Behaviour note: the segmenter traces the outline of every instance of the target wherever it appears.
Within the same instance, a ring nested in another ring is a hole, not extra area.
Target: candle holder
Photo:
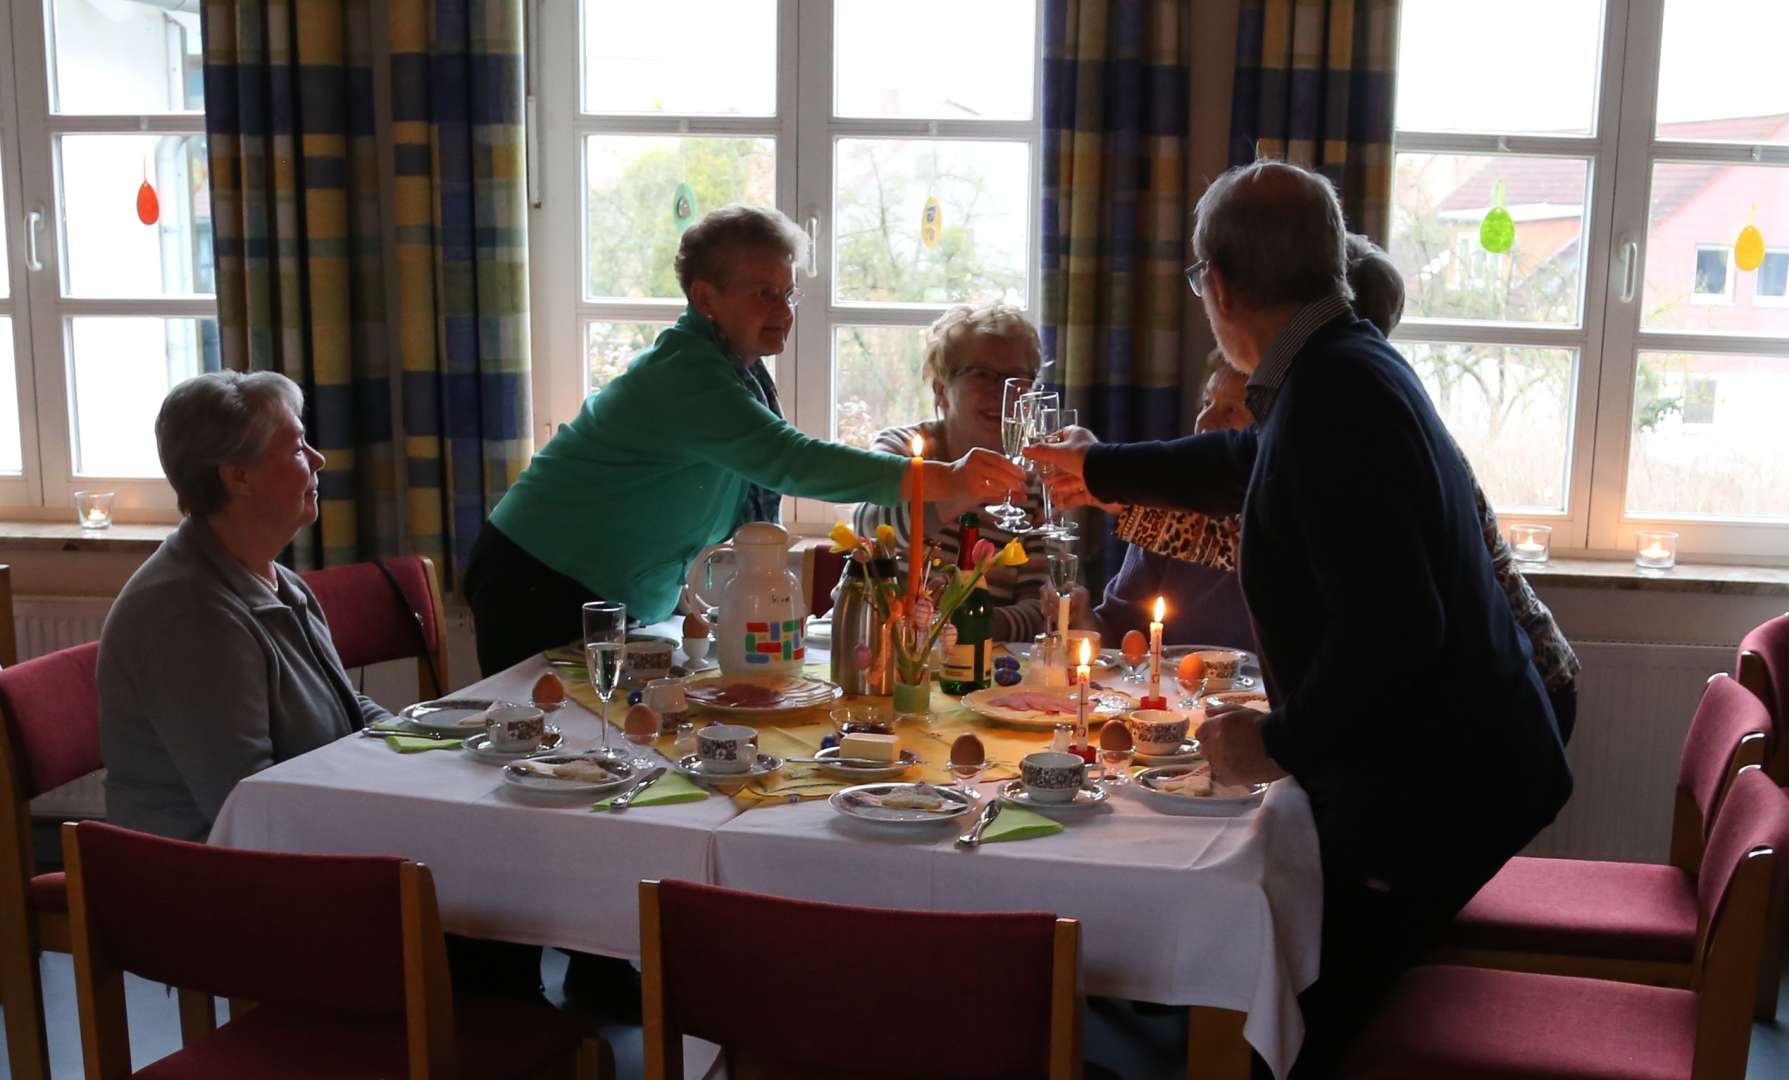
[[[1550,554],[1551,527],[1544,525],[1512,524],[1509,529],[1509,542],[1514,560],[1522,563],[1541,564],[1548,562]]]
[[[1670,570],[1675,566],[1679,536],[1677,532],[1640,530],[1636,534],[1636,546],[1635,563],[1641,570],[1660,571]]]
[[[87,530],[101,530],[111,527],[115,492],[100,492],[76,491],[74,497],[78,525]]]

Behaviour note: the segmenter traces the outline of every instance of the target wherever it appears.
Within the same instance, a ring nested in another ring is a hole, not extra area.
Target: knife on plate
[[[612,811],[619,811],[628,807],[637,795],[665,774],[667,770],[663,765],[649,771],[636,783],[611,801],[608,809]]]

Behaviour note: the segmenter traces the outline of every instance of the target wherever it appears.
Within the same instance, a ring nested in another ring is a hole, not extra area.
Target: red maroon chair
[[[1447,944],[1430,958],[1443,962],[1610,979],[1677,987],[1690,986],[1697,930],[1696,879],[1708,833],[1735,774],[1745,766],[1761,764],[1772,732],[1771,720],[1755,697],[1726,675],[1711,677],[1689,730],[1680,759],[1669,864],[1655,864],[1515,857],[1465,906],[1449,931]]]
[[[1068,1077],[1080,1075],[1079,924],[1047,914],[957,914],[881,909],[798,901],[678,881],[645,882],[640,887],[645,1073],[648,1080],[682,1077],[681,1038],[685,1034],[718,1043],[727,1055],[729,1074],[801,1080],[844,1077]],[[915,1038],[898,1020],[916,1014],[955,1019],[965,1025],[962,1038]]]
[[[810,549],[812,553],[809,594],[809,614],[816,617],[824,615],[829,612],[833,604],[833,592],[843,575],[848,557],[845,553],[834,552],[824,546],[817,546]]]
[[[71,907],[71,932],[86,1073],[89,1078],[295,1077],[479,1078],[599,1076],[601,1047],[583,1037],[580,1023],[547,1005],[502,999],[453,998],[431,874],[424,865],[388,857],[296,855],[220,848],[151,836],[96,822],[64,826]],[[171,1055],[132,1074],[123,981],[125,971],[202,995],[224,995],[256,1005]]]
[[[437,698],[448,692],[449,680],[443,597],[432,561],[419,555],[383,560],[398,585],[396,589],[377,563],[359,563],[303,573],[302,577],[315,594],[344,667],[352,669],[389,661],[416,658],[420,699]]]
[[[96,675],[98,644],[93,643],[62,650],[0,670],[0,1004],[4,1011],[11,1076],[17,1080],[48,1080],[50,1073],[38,961],[41,951],[70,952],[67,896],[64,873],[37,874],[29,803],[36,796],[101,768]]]
[[[1782,737],[1774,740],[1766,770],[1781,785],[1789,785],[1789,731],[1785,731],[1785,710],[1789,710],[1789,613],[1758,625],[1742,639],[1736,661],[1735,675],[1739,682],[1758,697],[1769,711]]]
[[[1407,973],[1393,989],[1384,1007],[1352,1047],[1340,1075],[1367,1080],[1411,1080],[1539,1077],[1626,1080],[1710,1080],[1745,1076],[1759,968],[1757,955],[1782,859],[1789,846],[1789,797],[1755,765],[1740,772],[1722,806],[1697,877],[1696,896],[1703,924],[1696,937],[1691,988],[1679,989],[1586,978],[1457,966],[1422,966]]]

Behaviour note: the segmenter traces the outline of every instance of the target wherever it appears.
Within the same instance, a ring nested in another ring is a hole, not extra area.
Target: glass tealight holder
[[[1635,563],[1640,569],[1660,571],[1672,569],[1675,565],[1679,536],[1677,532],[1640,530],[1636,534],[1636,544]]]
[[[1542,564],[1548,562],[1550,551],[1551,526],[1542,525],[1512,524],[1509,529],[1509,541],[1515,561],[1527,563]]]
[[[78,523],[82,529],[97,530],[109,528],[112,522],[115,493],[110,491],[102,492],[77,491],[73,494]]]

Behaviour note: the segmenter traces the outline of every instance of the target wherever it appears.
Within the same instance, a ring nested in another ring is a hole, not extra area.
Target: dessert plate
[[[834,810],[846,816],[879,824],[902,825],[922,825],[953,821],[976,806],[976,801],[955,788],[919,783],[885,783],[862,784],[835,793],[828,799]],[[906,795],[918,800],[937,799],[936,807],[882,805],[882,800],[891,795],[900,796]]]

